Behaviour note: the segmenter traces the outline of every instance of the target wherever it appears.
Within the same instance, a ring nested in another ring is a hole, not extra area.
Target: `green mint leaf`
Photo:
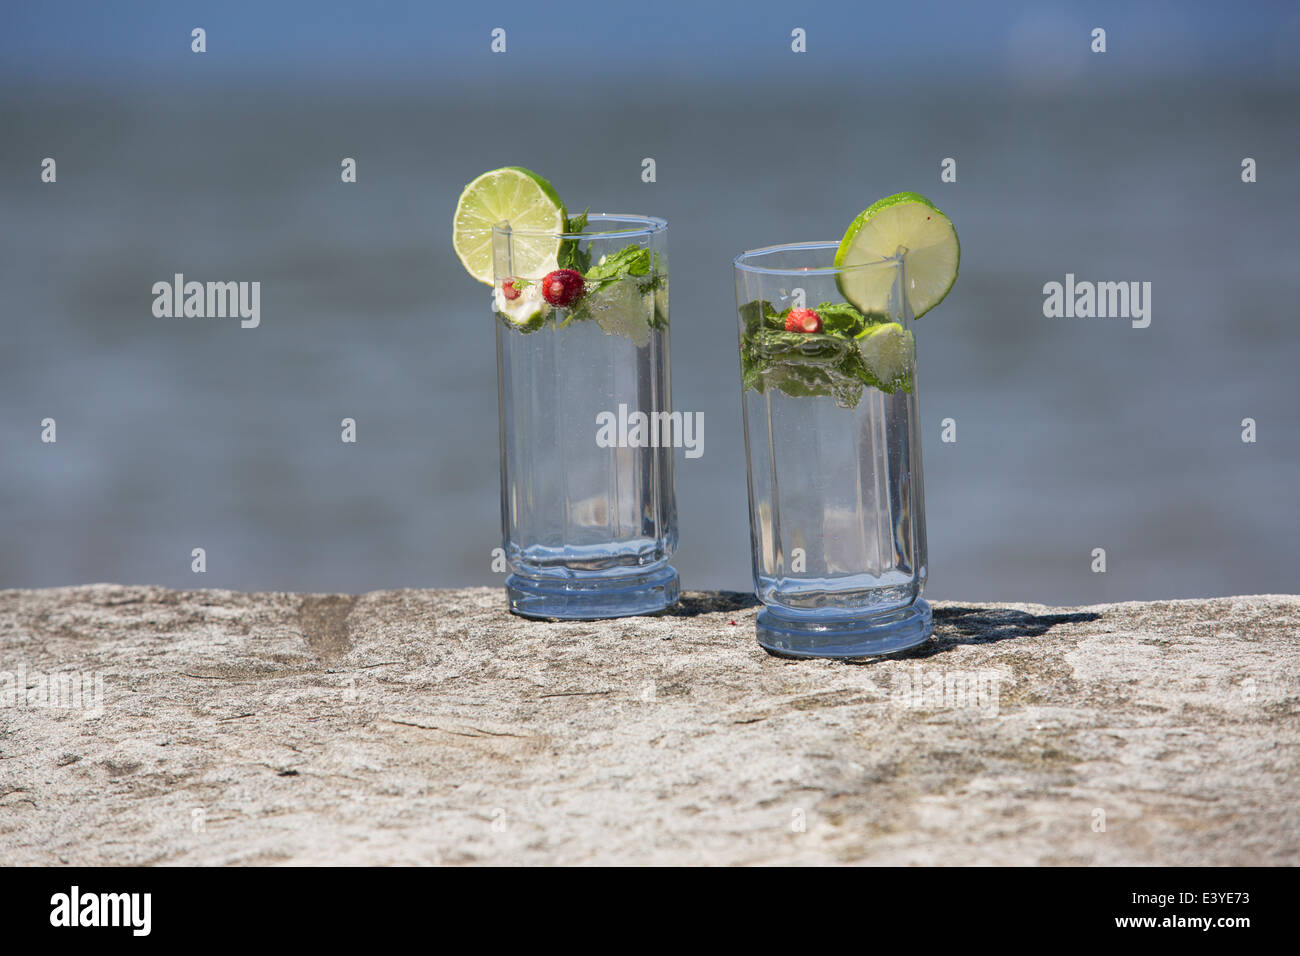
[[[872,387],[890,394],[898,390],[911,391],[911,381],[883,383],[867,368],[855,340],[875,325],[887,320],[885,316],[863,314],[848,303],[821,303],[815,308],[824,323],[821,333],[785,332],[784,325],[791,308],[778,313],[769,301],[756,300],[740,306],[739,311],[744,327],[740,342],[742,386],[762,393],[768,386],[794,397],[831,396],[840,407],[853,408],[859,404],[864,388]]]
[[[594,282],[605,283],[626,276],[647,276],[651,269],[651,251],[634,243],[614,253],[604,256],[585,273],[584,277],[589,284]]]
[[[747,337],[754,335],[763,324],[766,315],[773,312],[772,304],[765,300],[755,300],[739,307],[739,314],[745,325],[745,333]]]
[[[572,237],[563,240],[557,253],[557,264],[559,268],[573,269],[584,274],[590,267],[590,255],[589,251],[582,249],[578,238]],[[582,232],[587,226],[589,213],[589,208],[578,216],[566,218],[565,232],[575,235]]]
[[[822,320],[823,331],[829,334],[840,334],[849,337],[854,337],[866,327],[866,319],[855,307],[847,303],[827,303],[818,304],[816,311]]]

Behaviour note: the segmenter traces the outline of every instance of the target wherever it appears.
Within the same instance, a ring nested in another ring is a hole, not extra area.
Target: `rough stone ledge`
[[[935,604],[936,640],[916,654],[864,664],[782,661],[754,644],[755,602],[744,594],[690,593],[673,614],[593,623],[530,622],[510,616],[498,589],[388,591],[355,596],[95,586],[0,592],[0,864],[526,863],[1293,864],[1300,862],[1297,749],[1300,714],[1300,596],[1265,596],[1056,608],[1022,604]],[[67,705],[73,681],[87,681],[80,707],[40,705],[52,693]]]

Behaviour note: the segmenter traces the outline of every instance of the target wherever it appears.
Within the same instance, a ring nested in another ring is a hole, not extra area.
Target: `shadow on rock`
[[[966,644],[984,644],[1011,639],[1040,636],[1058,624],[1091,622],[1100,619],[1101,614],[1094,612],[1081,612],[1050,614],[1036,614],[1010,609],[996,609],[965,607],[934,609],[934,636],[929,648],[931,653],[938,653],[951,647]]]
[[[682,592],[677,604],[669,608],[644,615],[651,618],[670,617],[683,617],[690,618],[709,613],[734,613],[758,606],[760,602],[752,593],[724,591],[709,591],[707,592]],[[529,620],[553,623],[570,623],[557,618],[528,618]],[[607,620],[610,618],[582,618],[581,620]],[[518,615],[521,619],[526,616]]]
[[[760,602],[751,592],[718,591],[716,592],[683,592],[678,603],[673,607],[659,613],[665,616],[680,617],[694,617],[702,614],[738,611],[758,606]]]

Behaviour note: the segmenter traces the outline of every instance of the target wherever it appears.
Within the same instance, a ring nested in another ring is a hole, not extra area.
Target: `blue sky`
[[[1291,82],[1300,71],[1300,5],[1284,2],[1225,3],[929,2],[881,4],[862,2],[678,2],[667,0],[549,3],[273,2],[50,2],[7,4],[0,18],[0,76],[9,81],[199,83],[206,78],[254,84],[276,78],[317,83],[405,83],[415,79],[464,79],[489,60],[489,32],[498,26],[506,28],[510,69],[570,72],[644,64],[643,75],[743,79],[748,70],[798,69],[812,73],[888,72],[892,75],[1032,78],[1042,66],[1086,59],[1089,33],[1096,25],[1108,29],[1108,63],[1117,76],[1251,75],[1272,82]],[[189,50],[189,31],[197,25],[208,30],[208,63],[198,65]],[[796,65],[786,57],[795,25],[808,31],[808,55]]]

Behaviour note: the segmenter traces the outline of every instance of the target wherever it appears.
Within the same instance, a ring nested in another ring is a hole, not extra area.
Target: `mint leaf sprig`
[[[641,291],[650,291],[658,288],[663,278],[659,273],[659,254],[633,243],[612,254],[603,256],[593,267],[590,250],[581,247],[579,234],[587,227],[589,216],[589,207],[580,215],[566,218],[565,232],[571,235],[563,241],[557,254],[557,267],[573,269],[581,273],[586,284],[585,294],[596,292],[626,276],[649,277],[647,283],[641,284]]]
[[[539,330],[549,324],[554,324],[558,330],[574,322],[594,319],[590,306],[591,298],[619,281],[635,280],[638,292],[644,295],[655,292],[667,285],[667,275],[662,269],[659,253],[633,243],[592,263],[590,250],[582,247],[580,234],[588,225],[589,213],[588,209],[577,216],[565,217],[566,236],[557,252],[557,266],[562,269],[573,269],[583,275],[584,287],[583,297],[569,309],[562,321],[552,322],[555,312],[549,310],[540,321],[532,321],[515,327],[525,333]],[[654,309],[646,319],[652,329],[664,329],[669,324],[666,311],[657,300]]]
[[[603,256],[593,265],[588,265],[583,275],[585,286],[583,298],[570,309],[569,313],[556,328],[562,328],[572,322],[594,319],[590,309],[591,299],[607,288],[621,281],[635,280],[641,295],[657,291],[667,279],[659,270],[659,254],[634,243],[616,252]],[[647,321],[653,329],[666,327],[668,317],[656,308]],[[584,251],[588,261],[591,255]]]
[[[576,217],[565,217],[565,232],[572,235],[563,240],[557,253],[557,267],[573,269],[585,275],[590,266],[590,252],[582,249],[577,235],[585,229],[588,222],[589,207]]]
[[[653,263],[651,251],[636,244],[631,244],[611,255],[604,256],[584,274],[587,294],[596,292],[627,276],[642,277],[651,275]]]
[[[763,393],[767,387],[774,387],[793,397],[832,396],[841,407],[856,408],[865,387],[874,387],[889,394],[899,390],[910,391],[911,381],[881,382],[866,365],[855,341],[871,329],[889,321],[884,315],[862,314],[851,304],[825,302],[814,307],[822,321],[822,331],[817,333],[785,331],[785,322],[792,308],[779,311],[767,300],[756,300],[739,307],[744,325],[740,345],[743,388]]]

